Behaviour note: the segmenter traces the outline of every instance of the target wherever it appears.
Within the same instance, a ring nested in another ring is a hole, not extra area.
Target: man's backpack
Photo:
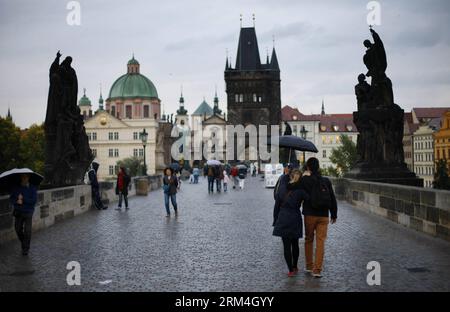
[[[311,198],[310,200],[312,208],[315,209],[327,210],[331,209],[332,202],[332,198],[331,191],[328,184],[326,179],[320,176],[315,176],[317,177],[313,177],[314,181],[313,187],[311,193]]]

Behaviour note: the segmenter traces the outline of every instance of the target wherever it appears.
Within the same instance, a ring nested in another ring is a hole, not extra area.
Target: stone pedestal
[[[410,171],[404,161],[403,140],[403,130],[404,112],[398,105],[394,104],[389,106],[367,107],[357,112],[353,112],[353,120],[359,131],[357,146],[359,160],[357,164],[350,172],[345,175],[345,178],[394,184],[398,184],[414,186],[423,186],[423,179],[418,178],[415,173]]]
[[[148,178],[144,177],[141,177],[136,179],[136,195],[141,196],[146,196],[148,195],[149,187],[149,182]]]

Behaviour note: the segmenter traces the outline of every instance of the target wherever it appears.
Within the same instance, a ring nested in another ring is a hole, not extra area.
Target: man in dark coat
[[[325,242],[327,235],[328,223],[335,224],[337,217],[337,203],[331,182],[326,178],[321,176],[319,162],[317,158],[311,157],[306,164],[307,170],[301,180],[301,186],[309,195],[310,199],[305,201],[303,205],[303,211],[305,227],[305,246],[306,270],[312,273],[313,276],[318,278],[322,277],[321,273],[324,255]],[[313,193],[317,191],[317,187],[324,189],[326,194],[330,196],[330,201],[328,207],[314,207],[312,201],[313,197]],[[315,262],[313,259],[313,248],[314,238],[316,242]]]
[[[124,167],[120,167],[120,170],[118,174],[116,186],[116,193],[119,197],[119,201],[117,210],[121,210],[122,202],[122,197],[125,203],[125,209],[128,210],[129,208],[127,195],[128,197],[128,188],[131,180],[129,175],[126,173],[126,169]]]
[[[92,168],[88,173],[89,181],[90,181],[92,197],[94,206],[99,210],[105,209],[109,208],[103,204],[101,198],[99,190],[99,184],[97,178],[97,173],[99,166],[99,164],[95,162],[92,163]]]
[[[30,247],[32,227],[32,219],[37,199],[37,188],[29,182],[30,177],[26,174],[22,174],[20,177],[20,185],[13,189],[10,195],[10,200],[11,204],[14,208],[15,226],[15,230],[22,246],[22,253],[25,257],[28,254]]]

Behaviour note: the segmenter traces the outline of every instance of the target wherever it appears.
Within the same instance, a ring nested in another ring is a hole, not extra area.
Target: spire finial
[[[100,96],[102,96],[102,85],[103,84],[99,83],[100,91]]]
[[[85,97],[86,95],[86,88],[83,88],[83,91]]]
[[[180,89],[181,97],[183,97],[183,86],[181,83]]]
[[[217,84],[215,84],[215,97],[217,97]]]
[[[242,29],[242,14],[240,14],[240,26]]]
[[[253,27],[255,27],[255,15],[253,12],[252,16],[253,22]]]
[[[325,115],[324,100],[322,97],[322,104],[321,115]]]
[[[272,35],[273,47],[274,49],[275,47],[275,35]]]

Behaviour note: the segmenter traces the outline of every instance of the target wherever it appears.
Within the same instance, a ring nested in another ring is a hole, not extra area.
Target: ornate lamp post
[[[140,137],[143,145],[144,151],[144,162],[143,175],[146,176],[147,176],[146,158],[146,146],[148,137],[148,133],[146,132],[145,127],[141,133],[140,132]]]
[[[306,140],[308,131],[306,130],[304,125],[303,124],[300,131],[301,137],[302,139]],[[302,165],[306,164],[305,163],[305,151],[303,151],[303,158]]]

